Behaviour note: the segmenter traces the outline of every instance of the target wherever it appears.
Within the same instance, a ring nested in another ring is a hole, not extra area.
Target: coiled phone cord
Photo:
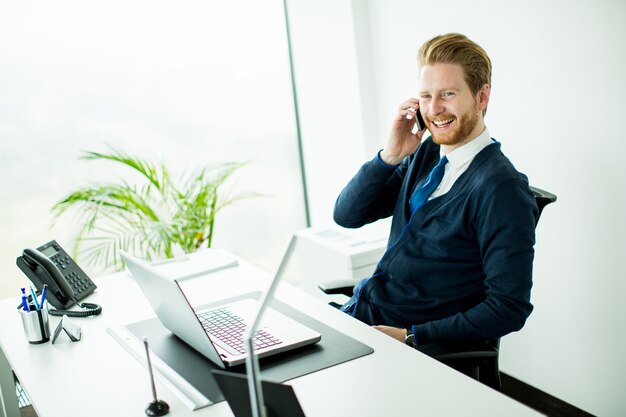
[[[99,315],[102,311],[102,307],[100,305],[92,303],[76,303],[80,308],[87,309],[83,311],[65,310],[49,309],[49,314],[53,316],[61,316],[66,315],[69,317],[79,317],[81,318]]]

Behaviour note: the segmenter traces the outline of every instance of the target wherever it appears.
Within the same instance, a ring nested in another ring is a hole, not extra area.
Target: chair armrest
[[[339,280],[335,280],[322,282],[318,284],[318,288],[326,294],[330,295],[335,294],[342,294],[351,297],[353,294],[353,289],[357,282],[356,280],[352,279],[341,279]]]

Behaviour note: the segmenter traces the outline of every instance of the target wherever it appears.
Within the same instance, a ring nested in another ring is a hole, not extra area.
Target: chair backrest
[[[535,197],[539,212],[538,216],[537,221],[538,222],[544,207],[549,204],[553,203],[557,200],[557,196],[544,190],[531,186],[529,186]]]

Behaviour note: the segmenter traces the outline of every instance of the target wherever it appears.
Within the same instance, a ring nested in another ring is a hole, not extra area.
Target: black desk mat
[[[271,307],[319,332],[323,336],[318,343],[268,357],[260,359],[261,373],[262,379],[277,382],[282,382],[351,360],[372,353],[373,349],[366,345],[277,300],[272,300]],[[225,400],[212,374],[212,369],[221,369],[181,340],[164,327],[157,318],[155,318],[124,326],[141,341],[144,336],[149,340],[151,350],[164,362],[212,402],[217,402]],[[258,298],[260,293],[256,292],[196,308],[198,310],[244,298]],[[231,372],[245,374],[244,364],[227,369]]]

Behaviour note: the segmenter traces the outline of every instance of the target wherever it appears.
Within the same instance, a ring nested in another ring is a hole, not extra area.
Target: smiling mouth
[[[439,128],[444,128],[455,120],[452,118],[449,119],[443,120],[433,120],[432,122],[435,126]]]

